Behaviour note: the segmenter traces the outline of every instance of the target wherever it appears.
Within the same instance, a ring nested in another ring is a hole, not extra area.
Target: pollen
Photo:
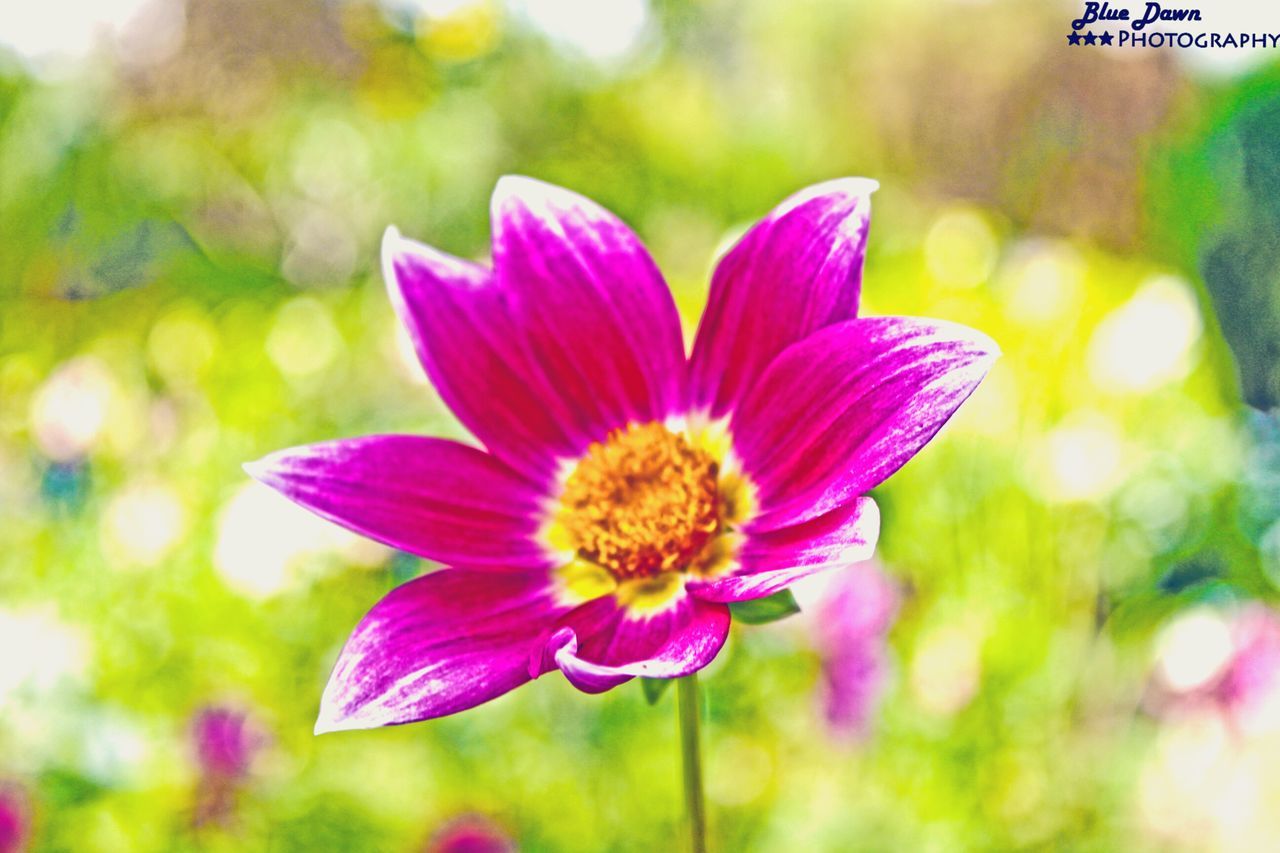
[[[565,540],[581,557],[605,568],[620,580],[655,576],[665,572],[686,570],[698,559],[719,529],[721,500],[718,488],[718,464],[711,454],[657,422],[615,430],[603,441],[592,444],[566,481],[556,521]]]

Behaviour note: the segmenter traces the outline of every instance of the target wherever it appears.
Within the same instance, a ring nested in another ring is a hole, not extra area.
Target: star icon
[[[1103,45],[1111,45],[1113,42],[1113,36],[1108,32],[1103,32],[1103,34],[1099,39],[1099,43]]]
[[[1070,45],[1079,45],[1081,41],[1081,36],[1077,33],[1073,32],[1067,36]]]
[[[1090,31],[1085,35],[1084,41],[1086,45],[1093,45],[1097,42],[1097,37]]]

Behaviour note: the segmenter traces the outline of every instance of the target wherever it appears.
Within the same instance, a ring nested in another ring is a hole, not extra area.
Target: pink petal
[[[679,319],[672,298],[654,262],[633,232],[614,215],[576,193],[530,179],[510,176],[499,180],[492,200],[493,244],[496,281],[510,300],[514,323],[543,379],[542,387],[554,389],[549,403],[582,447],[629,421],[659,420],[683,408],[685,359]]]
[[[619,604],[615,597],[607,596],[582,605],[565,616],[549,634],[541,653],[531,661],[531,673],[539,675],[558,668],[575,687],[587,693],[603,692],[638,676],[657,678],[676,678],[695,672],[710,663],[722,648],[728,633],[730,618],[727,606],[698,600],[682,592],[678,600],[658,612],[633,613]]]
[[[869,179],[849,178],[820,184],[792,195],[755,226],[722,258],[714,273],[707,307],[702,318],[691,356],[691,408],[717,418],[730,411],[783,349],[828,324],[856,317],[870,211],[870,195],[878,185]]]
[[[535,540],[542,518],[540,491],[489,454],[455,442],[418,436],[384,435],[327,442],[277,452],[245,467],[252,476],[319,515],[386,544],[434,560],[470,568],[548,567],[549,555]]]
[[[786,350],[774,361],[733,416],[734,448],[758,490],[761,516],[752,524],[755,530],[772,529],[804,521],[827,512],[874,488],[916,454],[935,434],[979,384],[998,355],[998,347],[985,335],[957,324],[919,318],[881,317],[850,320],[825,328]]]
[[[360,622],[345,645],[323,695],[316,733],[402,724],[447,715],[473,707],[505,693],[529,680],[528,659],[537,639],[563,609],[555,603],[552,587],[544,573],[500,572],[479,573],[445,569],[414,579],[390,592]]]
[[[749,600],[773,594],[806,576],[828,569],[852,565],[872,556],[879,533],[879,511],[873,499],[862,497],[822,516],[792,526],[764,532],[748,532],[738,557],[738,569],[728,576],[706,581],[690,581],[688,587],[690,594],[707,601],[730,602]]]
[[[555,398],[543,388],[540,374],[530,366],[530,359],[517,337],[508,297],[496,284],[490,270],[401,237],[394,228],[389,228],[383,241],[383,268],[392,303],[408,331],[426,371],[440,395],[458,418],[488,449],[518,469],[541,477],[553,473],[555,458],[572,454],[578,448],[563,426],[565,419],[547,408],[547,400]]]

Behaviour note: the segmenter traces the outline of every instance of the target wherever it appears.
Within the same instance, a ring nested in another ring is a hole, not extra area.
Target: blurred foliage
[[[486,254],[488,193],[499,174],[518,171],[575,188],[610,206],[641,232],[666,273],[692,333],[716,251],[793,189],[843,173],[879,178],[864,297],[868,312],[941,316],[988,331],[1006,351],[995,373],[936,442],[876,496],[883,509],[882,560],[908,591],[890,638],[895,671],[871,738],[852,744],[831,739],[815,698],[819,662],[807,613],[766,627],[739,628],[706,676],[708,772],[716,850],[1164,849],[1212,837],[1171,833],[1144,797],[1141,771],[1163,723],[1143,704],[1157,629],[1188,606],[1273,598],[1280,579],[1280,432],[1269,410],[1280,396],[1278,72],[1201,79],[1165,50],[1128,57],[1061,47],[1068,16],[1053,5],[1007,0],[943,8],[928,2],[641,2],[632,29],[575,42],[572,15],[557,29],[523,4],[468,2],[387,8],[359,2],[187,0],[175,40],[160,8],[74,64],[46,64],[0,48],[0,772],[29,790],[35,850],[410,850],[458,814],[489,814],[528,850],[670,850],[681,836],[672,698],[648,705],[638,684],[593,699],[550,677],[468,714],[412,727],[312,738],[311,727],[324,680],[345,634],[384,591],[430,567],[317,526],[248,485],[239,465],[279,447],[371,431],[463,435],[413,366],[378,280],[379,240],[385,225],[466,257]],[[187,734],[193,713],[222,700],[237,703],[272,735],[223,822],[193,821],[200,770]]]

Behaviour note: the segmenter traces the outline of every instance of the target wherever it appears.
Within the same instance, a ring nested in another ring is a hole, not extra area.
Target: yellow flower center
[[[670,571],[683,571],[700,561],[721,527],[723,502],[719,480],[719,464],[712,454],[657,422],[617,429],[603,441],[592,444],[566,481],[555,520],[564,541],[582,558],[608,570],[618,580],[651,577]]]

